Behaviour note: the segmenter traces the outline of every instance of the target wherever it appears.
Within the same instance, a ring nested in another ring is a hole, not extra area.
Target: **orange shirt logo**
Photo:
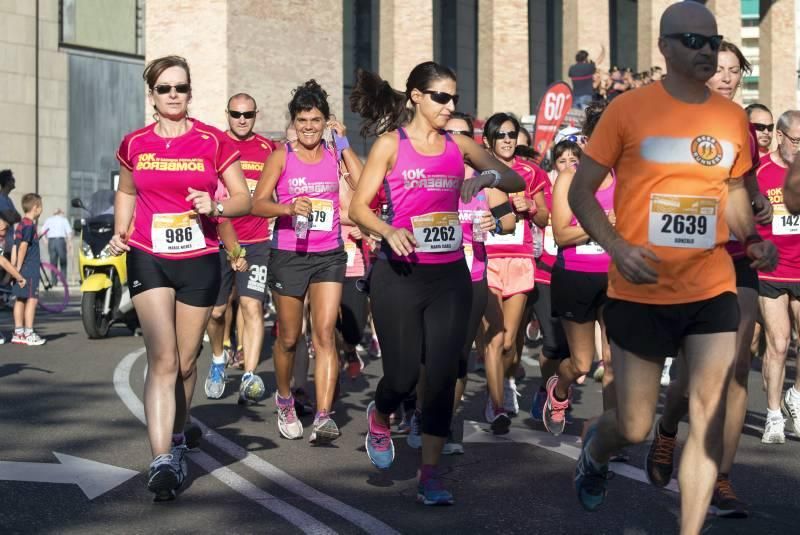
[[[697,162],[705,166],[713,166],[717,165],[722,161],[723,155],[723,151],[722,146],[718,140],[711,136],[707,135],[700,135],[693,140],[691,144],[691,149],[692,155]]]

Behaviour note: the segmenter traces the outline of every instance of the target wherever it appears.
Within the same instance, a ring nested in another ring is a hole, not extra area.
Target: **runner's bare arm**
[[[487,199],[490,209],[493,209],[504,204],[509,204],[509,199],[508,194],[497,189],[490,188],[486,190]],[[501,229],[501,234],[511,233],[515,230],[516,222],[516,217],[512,211],[508,211],[510,212],[500,217]],[[493,216],[491,220],[495,220]]]
[[[219,202],[223,205],[223,212],[226,217],[238,217],[248,215],[251,210],[251,196],[239,161],[236,161],[227,168],[223,173],[221,177],[229,194],[229,198]]]
[[[800,214],[800,158],[795,158],[787,174],[784,186],[784,203],[788,211],[794,215]]]
[[[571,225],[573,213],[568,202],[568,195],[575,173],[573,170],[569,169],[560,173],[554,184],[553,191],[553,202],[552,223],[553,233],[556,243],[561,247],[585,244],[590,238],[584,229],[579,225]]]
[[[496,188],[507,193],[522,191],[525,187],[524,179],[517,173],[496,159],[470,137],[461,134],[452,136],[459,147],[465,160],[470,166],[480,171],[494,170],[501,174],[501,179]],[[484,175],[471,179],[465,180],[465,185],[462,189],[462,199],[468,202],[478,191],[492,184],[494,178]]]
[[[281,204],[274,200],[274,194],[277,183],[285,167],[286,151],[282,146],[273,152],[266,161],[256,188],[253,194],[251,214],[256,216],[267,217],[293,216],[299,214],[308,216],[311,209],[311,202],[305,197],[298,198],[294,203]]]
[[[114,235],[111,240],[109,246],[112,253],[116,255],[129,250],[127,243],[129,236],[129,231],[134,212],[136,200],[136,191],[131,172],[127,167],[121,166],[117,193],[115,194],[114,207]]]
[[[761,225],[767,225],[771,224],[773,213],[773,209],[771,204],[764,194],[760,191],[756,175],[756,170],[752,169],[744,176],[744,184],[749,196],[753,210],[756,222]]]
[[[772,271],[776,267],[778,256],[777,247],[770,241],[762,241],[756,231],[750,203],[750,197],[743,180],[739,179],[728,180],[728,201],[725,212],[726,220],[730,230],[741,243],[745,244],[747,256],[752,260],[751,267],[763,271]]]
[[[363,167],[363,164],[356,154],[351,148],[347,148],[342,153],[342,157],[348,174],[344,177],[351,190],[355,190],[358,184]]]
[[[535,205],[536,210],[531,219],[535,225],[541,228],[546,227],[551,215],[547,207],[543,191],[539,190],[533,197],[533,201]]]

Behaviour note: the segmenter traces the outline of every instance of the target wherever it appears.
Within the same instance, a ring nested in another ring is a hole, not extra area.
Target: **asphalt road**
[[[397,458],[393,467],[383,474],[371,466],[364,452],[365,408],[381,373],[381,361],[371,359],[359,380],[342,379],[342,398],[334,415],[344,434],[332,447],[312,448],[307,442],[280,439],[272,399],[247,407],[236,405],[239,372],[231,372],[224,399],[206,400],[201,386],[210,360],[207,348],[203,354],[193,416],[209,428],[201,452],[190,454],[190,481],[176,502],[154,505],[144,483],[150,456],[141,407],[145,361],[142,339],[116,327],[107,340],[87,341],[75,306],[59,316],[40,316],[38,331],[48,339],[47,345],[36,348],[7,345],[0,348],[0,480],[0,514],[0,533],[382,533],[676,533],[679,497],[673,490],[658,490],[641,481],[646,446],[631,448],[631,464],[618,466],[603,510],[593,514],[584,512],[575,499],[572,476],[582,422],[600,412],[600,386],[590,379],[576,391],[573,422],[562,437],[550,437],[527,414],[539,380],[538,368],[526,357],[527,377],[521,383],[521,412],[507,437],[498,439],[483,431],[484,376],[472,373],[463,411],[466,454],[444,459],[444,476],[457,501],[455,507],[429,508],[414,503],[418,453],[406,446],[404,437],[396,438]],[[784,446],[766,446],[759,443],[765,404],[759,371],[752,371],[750,411],[732,479],[736,490],[752,507],[751,519],[743,520],[708,519],[706,533],[793,533],[800,510],[800,442],[792,435]],[[56,453],[114,466],[121,470],[78,464],[79,468],[60,467]],[[271,390],[275,388],[268,341],[259,373]],[[0,311],[0,327],[10,331],[9,313]],[[795,376],[793,362],[786,381]]]

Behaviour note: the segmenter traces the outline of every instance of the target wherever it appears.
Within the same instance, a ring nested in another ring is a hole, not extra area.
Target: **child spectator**
[[[18,283],[23,289],[26,285],[26,281],[9,260],[4,255],[5,252],[4,247],[7,234],[12,225],[15,218],[15,211],[4,211],[0,210],[0,268],[4,273],[0,275],[0,279],[5,279],[5,272]],[[5,338],[0,332],[0,344],[5,344]]]
[[[25,215],[15,229],[14,243],[16,248],[16,268],[25,280],[25,284],[15,284],[12,289],[16,299],[13,312],[15,327],[12,343],[33,346],[43,345],[45,341],[34,332],[33,327],[37,304],[41,262],[37,228],[37,221],[42,212],[42,201],[40,195],[33,193],[29,193],[22,197],[22,207]]]

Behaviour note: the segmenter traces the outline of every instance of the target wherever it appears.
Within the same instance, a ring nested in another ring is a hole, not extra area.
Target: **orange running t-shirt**
[[[750,169],[752,162],[747,134],[748,124],[746,114],[738,105],[714,93],[702,104],[688,104],[672,98],[659,82],[621,95],[612,102],[601,118],[584,152],[600,165],[615,169],[617,176],[615,199],[617,232],[629,243],[651,249],[662,261],[653,264],[658,274],[658,283],[637,286],[624,279],[613,264],[609,271],[608,296],[618,299],[648,304],[678,304],[708,299],[729,291],[735,293],[735,275],[731,259],[724,247],[730,236],[725,217],[729,178],[738,179]]]

